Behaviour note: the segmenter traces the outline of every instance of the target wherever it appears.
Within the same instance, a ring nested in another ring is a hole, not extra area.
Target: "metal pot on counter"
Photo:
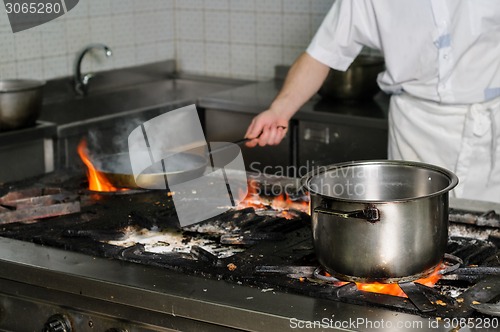
[[[336,164],[311,172],[302,179],[303,184],[310,195],[310,205],[314,246],[319,263],[330,273],[341,280],[360,282],[376,282],[391,283],[415,280],[429,275],[443,260],[448,238],[448,207],[449,193],[458,183],[458,178],[452,172],[439,167],[422,163],[401,161],[365,161],[359,162]]]
[[[370,55],[360,54],[353,62],[346,71],[339,71],[331,69],[325,81],[318,92],[322,97],[332,99],[366,99],[371,98],[380,90],[378,86],[377,79],[378,74],[385,70],[385,62],[383,57],[378,55]]]
[[[17,79],[10,79],[8,80],[0,80],[0,131],[10,130],[23,128],[35,125],[40,113],[42,105],[42,99],[43,95],[42,91],[45,81]]]

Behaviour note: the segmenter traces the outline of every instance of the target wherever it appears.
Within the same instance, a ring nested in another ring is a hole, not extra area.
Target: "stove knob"
[[[69,321],[65,316],[57,314],[50,317],[45,324],[43,330],[43,332],[70,332],[72,331],[70,322]]]

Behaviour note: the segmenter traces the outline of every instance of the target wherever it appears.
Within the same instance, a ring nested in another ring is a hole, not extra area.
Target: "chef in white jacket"
[[[277,145],[285,135],[289,119],[319,89],[327,75],[330,67],[339,70],[346,70],[364,46],[379,50],[385,58],[386,70],[378,76],[379,87],[391,95],[389,118],[389,159],[413,160],[437,165],[453,171],[460,178],[460,184],[451,194],[457,197],[500,202],[500,0],[336,0],[306,51],[291,67],[282,89],[269,108],[254,118],[246,133],[246,138],[260,137],[249,142],[249,146]]]

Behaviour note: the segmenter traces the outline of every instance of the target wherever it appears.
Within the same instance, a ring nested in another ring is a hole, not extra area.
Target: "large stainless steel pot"
[[[457,185],[458,179],[454,174],[445,169],[435,166],[416,162],[394,161],[365,161],[332,165],[312,172],[302,179],[303,184],[309,192],[314,244],[318,260],[328,272],[343,280],[362,282],[379,282],[390,283],[414,280],[428,275],[443,260],[448,236],[448,192]]]
[[[45,81],[16,79],[10,80],[0,80],[0,131],[16,129],[22,128],[34,125],[39,116],[42,104],[42,89],[45,84]]]

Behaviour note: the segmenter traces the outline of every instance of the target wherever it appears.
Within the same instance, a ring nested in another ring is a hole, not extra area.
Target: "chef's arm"
[[[269,109],[261,113],[253,119],[244,137],[253,139],[246,144],[251,147],[258,145],[262,146],[279,144],[287,132],[289,121],[292,117],[300,108],[304,104],[317,92],[326,78],[330,68],[322,63],[316,60],[306,53],[303,53],[294,63],[291,67],[288,73],[282,88],[272,103]]]

